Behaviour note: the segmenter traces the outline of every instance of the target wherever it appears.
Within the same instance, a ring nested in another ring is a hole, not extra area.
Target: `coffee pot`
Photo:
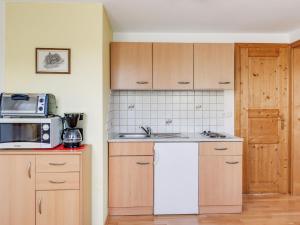
[[[69,148],[75,148],[80,147],[81,143],[83,140],[83,129],[77,127],[77,124],[79,120],[83,120],[83,113],[65,113],[64,116],[64,128],[62,136],[64,147]]]

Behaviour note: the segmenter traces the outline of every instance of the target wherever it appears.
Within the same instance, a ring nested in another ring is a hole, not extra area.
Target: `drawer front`
[[[78,190],[80,186],[79,181],[79,172],[74,172],[72,173],[37,173],[36,178],[36,186],[37,190]]]
[[[151,142],[130,142],[126,143],[124,142],[121,142],[117,143],[110,143],[109,146],[109,155],[112,156],[152,156],[154,151],[154,144]]]
[[[40,155],[42,156],[37,156],[36,161],[37,166],[36,167],[37,172],[75,172],[80,171],[80,156],[76,155]]]
[[[202,155],[242,155],[242,142],[205,142],[199,144],[199,154]]]

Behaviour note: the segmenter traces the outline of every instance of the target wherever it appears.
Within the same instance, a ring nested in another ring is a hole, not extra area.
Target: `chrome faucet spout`
[[[143,126],[140,127],[147,135],[148,136],[150,137],[152,133],[151,127],[146,127],[146,128]]]

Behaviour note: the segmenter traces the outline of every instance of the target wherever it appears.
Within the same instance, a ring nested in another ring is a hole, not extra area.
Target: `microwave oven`
[[[62,124],[62,119],[59,117],[52,117],[48,118],[0,118],[0,149],[34,149],[53,148],[57,146],[62,143],[61,137],[63,125]]]

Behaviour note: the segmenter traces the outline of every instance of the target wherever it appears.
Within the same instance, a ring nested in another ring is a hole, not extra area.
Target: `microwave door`
[[[41,134],[41,124],[39,123],[1,123],[0,126],[0,143],[14,143],[23,142],[40,143],[42,139]]]
[[[4,95],[2,98],[2,104],[1,102],[2,108],[2,113],[5,114],[12,114],[16,113],[17,114],[21,113],[26,114],[31,114],[36,112],[37,103],[38,99],[37,96],[30,96],[30,97],[27,95]]]

